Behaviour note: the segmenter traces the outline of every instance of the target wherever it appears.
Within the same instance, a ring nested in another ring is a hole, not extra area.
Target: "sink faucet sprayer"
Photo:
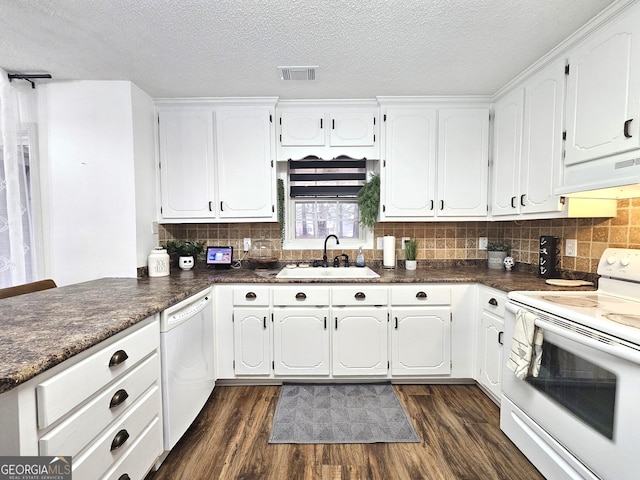
[[[336,244],[340,243],[338,238],[335,234],[331,234],[326,237],[324,241],[323,258],[323,267],[327,267],[328,266],[327,257],[327,243],[328,239],[332,237],[336,239]]]

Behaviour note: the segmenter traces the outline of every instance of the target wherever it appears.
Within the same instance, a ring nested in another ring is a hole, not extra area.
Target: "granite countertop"
[[[374,269],[381,275],[378,279],[320,280],[284,280],[274,278],[278,270],[260,270],[241,269],[218,271],[197,268],[191,271],[174,271],[169,277],[143,278],[105,278],[0,300],[2,331],[0,335],[0,393],[5,392],[146,318],[214,284],[259,283],[269,284],[316,283],[478,283],[508,292],[516,290],[566,290],[566,288],[547,285],[544,280],[530,273],[501,271],[478,267],[447,267],[429,268],[424,266],[410,272],[402,268],[388,270]],[[570,290],[589,290],[595,287],[579,287]]]

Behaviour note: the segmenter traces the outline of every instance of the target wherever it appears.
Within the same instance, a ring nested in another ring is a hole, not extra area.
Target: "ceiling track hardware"
[[[49,74],[35,74],[13,73],[9,73],[8,76],[9,81],[12,82],[14,79],[19,80],[23,80],[27,81],[31,84],[31,88],[35,90],[35,84],[34,79],[50,79],[53,77]]]

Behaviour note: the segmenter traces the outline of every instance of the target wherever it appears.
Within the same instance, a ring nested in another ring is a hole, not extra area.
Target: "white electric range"
[[[636,420],[640,415],[640,250],[611,248],[604,252],[598,265],[598,291],[560,291],[510,292],[505,321],[504,359],[508,358],[518,310],[535,315],[535,327],[543,333],[542,356],[539,375],[528,374],[524,380],[517,379],[512,371],[504,367],[502,380],[501,428],[548,479],[611,479],[619,480],[637,478],[637,460],[640,432]]]

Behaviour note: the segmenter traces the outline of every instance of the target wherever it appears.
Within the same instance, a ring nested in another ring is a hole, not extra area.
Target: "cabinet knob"
[[[118,479],[119,480],[131,480],[131,478],[128,474],[124,473],[126,474],[122,474]]]
[[[491,297],[493,298],[489,299],[488,303],[493,306],[498,306],[498,302],[495,298]]]
[[[624,122],[624,136],[627,138],[631,138],[632,136],[629,129],[630,124],[633,120],[634,119],[630,119]]]
[[[118,365],[122,363],[126,360],[128,359],[128,357],[127,353],[123,350],[117,350],[112,356],[109,362],[109,367],[117,366]]]
[[[124,402],[129,396],[125,389],[119,389],[113,396],[110,402],[109,408],[114,408],[118,406]]]
[[[425,299],[427,298],[427,294],[425,292],[421,291],[417,293],[416,296],[417,299]]]
[[[248,292],[247,294],[246,292],[245,298],[248,300],[253,300],[257,298],[257,295],[253,292]]]
[[[297,300],[305,300],[306,298],[306,294],[302,292],[300,292],[296,294],[295,297]]]
[[[362,300],[366,298],[366,297],[365,293],[361,292],[357,292],[354,296],[356,300]]]
[[[129,434],[126,430],[127,429],[121,429],[115,436],[112,442],[110,449],[111,451],[115,450],[119,448],[126,442],[130,435]]]

